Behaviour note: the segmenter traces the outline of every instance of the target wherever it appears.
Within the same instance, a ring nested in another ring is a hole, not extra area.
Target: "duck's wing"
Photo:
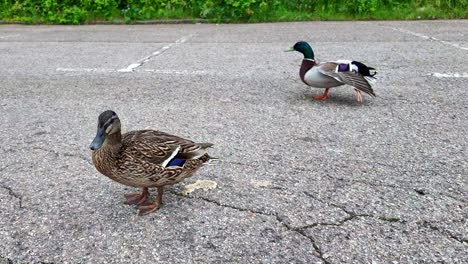
[[[157,131],[151,130],[152,134],[158,139],[168,145],[173,146],[180,146],[180,149],[177,155],[177,157],[188,159],[196,159],[200,157],[206,153],[206,149],[211,147],[214,145],[210,143],[196,143],[190,140],[186,139],[173,135],[161,131]]]
[[[375,96],[375,94],[371,86],[367,80],[357,70],[357,66],[353,65],[351,61],[340,61],[336,62],[328,62],[322,63],[317,66],[317,70],[321,73],[327,76],[331,77],[340,82],[346,84],[350,85],[361,91],[362,91],[370,95]]]
[[[122,150],[121,155],[134,160],[139,160],[151,163],[165,167],[176,158],[181,159],[181,165],[186,161],[184,160],[196,159],[202,156],[207,152],[206,149],[212,146],[212,144],[206,143],[198,143],[159,131],[151,130],[141,130],[139,131],[132,131],[123,135],[122,142]]]

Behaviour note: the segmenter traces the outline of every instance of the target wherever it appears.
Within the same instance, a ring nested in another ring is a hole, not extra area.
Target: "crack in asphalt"
[[[349,215],[341,220],[336,222],[322,222],[314,223],[306,225],[300,227],[296,227],[295,229],[300,230],[304,230],[315,227],[320,226],[340,226],[346,223],[347,222],[352,220],[358,217],[370,217],[370,215],[364,215],[366,214],[361,215],[357,214],[351,214],[353,215]]]
[[[23,208],[22,203],[22,196],[14,191],[13,190],[12,188],[8,186],[3,183],[0,183],[0,187],[8,191],[8,195],[13,197],[17,199],[18,199],[19,208],[21,209]]]
[[[308,239],[311,243],[313,247],[316,254],[313,254],[321,260],[326,264],[330,264],[330,262],[323,257],[323,254],[320,248],[317,244],[313,237],[310,236],[305,233],[305,230],[292,227],[279,215],[275,213],[263,212],[263,211],[245,208],[235,206],[221,203],[221,202],[203,197],[199,197],[185,196],[175,191],[170,191],[172,194],[186,198],[191,199],[195,199],[200,200],[217,205],[218,206],[228,208],[239,211],[243,212],[247,212],[261,215],[266,216],[273,217],[283,226],[289,231],[296,233]]]
[[[346,213],[349,216],[341,220],[334,223],[329,223],[325,222],[319,223],[314,223],[301,227],[299,227],[304,229],[313,227],[318,226],[340,226],[347,222],[360,217],[369,217],[378,219],[383,221],[392,222],[399,222],[403,223],[407,221],[401,219],[397,217],[391,217],[379,216],[368,214],[363,214],[352,212],[348,210],[343,206],[342,206],[332,203],[327,202],[304,190],[304,194],[316,200],[328,205],[339,209]]]
[[[289,229],[301,235],[310,240],[311,243],[313,247],[317,254],[315,254],[316,256],[326,264],[331,264],[328,260],[327,261],[323,255],[323,253],[320,248],[317,244],[314,238],[306,234],[304,230],[293,230]]]
[[[421,222],[417,222],[417,224],[430,229],[438,232],[446,236],[463,244],[468,244],[468,239],[457,236],[446,230],[442,230],[438,227],[434,225],[427,221],[423,221]]]
[[[300,229],[304,229],[311,228],[318,226],[340,226],[344,224],[349,221],[356,219],[354,218],[366,217],[375,218],[384,221],[392,223],[398,222],[403,223],[408,222],[405,220],[403,220],[397,217],[391,217],[379,216],[368,214],[358,214],[347,210],[342,206],[332,203],[328,203],[317,197],[307,192],[303,192],[308,196],[314,199],[326,204],[340,209],[349,215],[349,216],[335,223],[315,223],[307,225],[300,227]],[[444,235],[461,243],[468,243],[468,239],[462,238],[453,234],[446,230],[442,230],[435,226],[430,224],[432,223],[425,221],[421,222],[417,222],[417,224],[422,226],[427,227]]]

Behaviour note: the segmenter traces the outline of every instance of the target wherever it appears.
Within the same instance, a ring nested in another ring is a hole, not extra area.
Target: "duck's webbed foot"
[[[142,205],[138,206],[139,214],[139,216],[143,216],[149,214],[158,210],[160,206],[161,205],[155,202],[156,203],[151,203],[147,205]]]
[[[138,207],[140,216],[146,215],[156,211],[159,209],[162,203],[163,189],[163,187],[157,187],[158,192],[157,197],[155,202],[152,202],[149,200],[148,199],[140,204],[139,205]]]
[[[358,103],[362,104],[363,102],[363,98],[360,90],[356,89],[355,88],[354,94],[356,99]]]
[[[127,204],[132,205],[139,205],[143,204],[148,200],[149,194],[148,188],[144,187],[146,188],[142,188],[142,193],[135,193],[125,194],[125,197],[128,199],[123,203]]]

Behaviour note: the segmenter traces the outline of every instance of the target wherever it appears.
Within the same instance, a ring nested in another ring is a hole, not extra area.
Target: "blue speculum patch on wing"
[[[186,160],[184,159],[179,158],[175,158],[171,160],[166,167],[175,166],[179,166],[181,167],[185,164]]]
[[[342,72],[351,70],[349,68],[349,64],[339,64],[338,68],[338,72]]]

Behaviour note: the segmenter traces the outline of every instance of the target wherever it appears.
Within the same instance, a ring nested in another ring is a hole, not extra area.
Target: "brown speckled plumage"
[[[115,181],[128,186],[143,188],[143,196],[148,192],[148,188],[153,187],[157,187],[161,191],[163,186],[175,184],[191,176],[205,163],[213,158],[208,155],[207,150],[213,144],[205,143],[198,143],[159,131],[151,130],[146,130],[132,131],[121,135],[120,126],[120,121],[114,112],[107,111],[100,115],[98,126],[98,132],[91,146],[93,150],[92,156],[93,162],[97,170],[104,175]],[[175,158],[183,160],[183,164],[169,166],[169,162]],[[142,199],[137,205],[143,204],[146,199]],[[162,193],[158,197],[159,201],[162,197]],[[142,197],[133,198],[129,200],[139,199]]]
[[[93,162],[97,170],[113,180],[125,185],[136,187],[155,187],[173,184],[177,183],[190,176],[211,158],[206,153],[198,158],[189,160],[181,167],[177,166],[164,168],[161,164],[164,158],[168,159],[168,152],[172,151],[177,145],[181,147],[179,153],[183,154],[201,150],[201,146],[191,141],[167,134],[161,131],[147,130],[142,130],[138,131],[132,131],[122,135],[118,132],[111,135],[107,136],[103,146],[92,154]]]

